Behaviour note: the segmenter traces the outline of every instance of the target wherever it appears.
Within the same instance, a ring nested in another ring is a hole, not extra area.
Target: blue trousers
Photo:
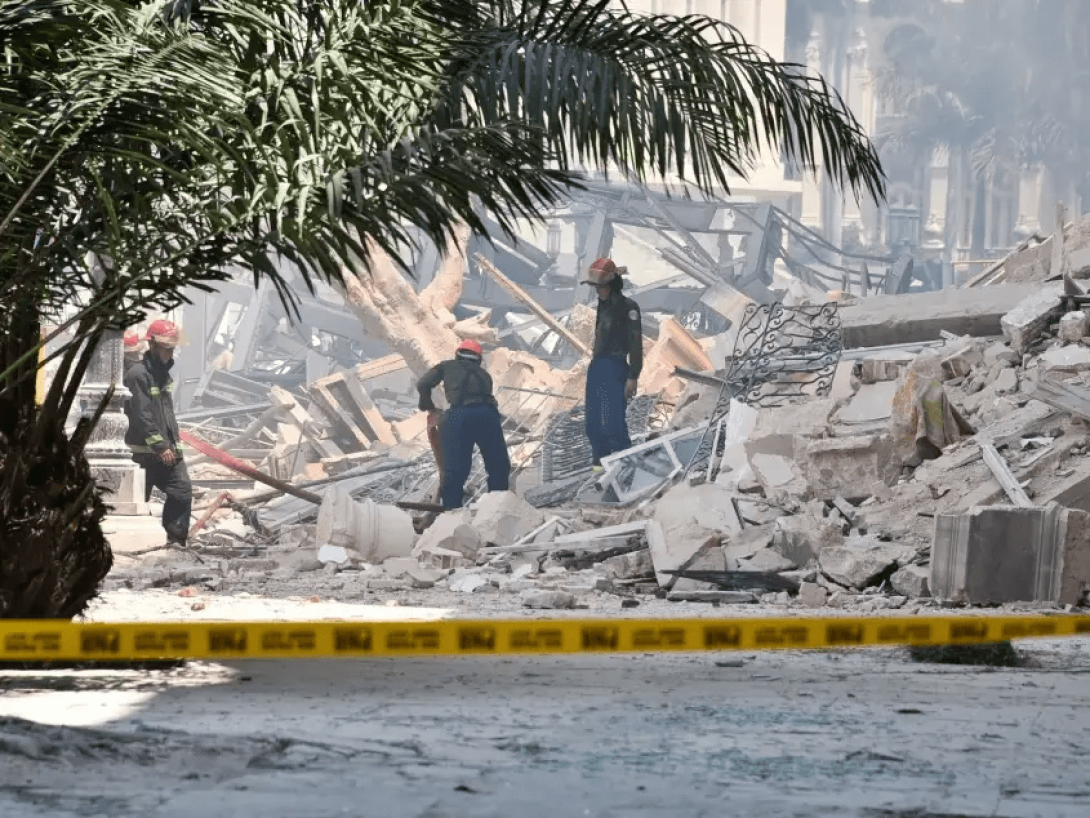
[[[628,371],[628,367],[623,357],[615,355],[604,355],[593,359],[588,368],[585,399],[586,415],[586,432],[596,464],[603,456],[629,448],[631,444],[626,421],[626,404],[624,392]]]
[[[442,430],[443,460],[442,505],[447,509],[460,508],[463,503],[464,485],[470,474],[474,445],[479,449],[485,466],[489,491],[504,491],[508,489],[511,466],[499,412],[495,407],[485,404],[472,404],[449,408]]]

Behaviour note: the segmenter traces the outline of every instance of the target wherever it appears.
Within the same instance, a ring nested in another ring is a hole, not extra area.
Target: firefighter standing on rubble
[[[591,266],[583,283],[594,286],[598,294],[596,325],[592,358],[587,374],[585,402],[586,410],[586,433],[591,445],[593,471],[602,472],[601,458],[632,446],[626,420],[626,403],[635,396],[643,361],[643,341],[640,308],[635,301],[622,295],[624,268],[618,268],[610,258],[599,258]]]
[[[163,512],[163,526],[167,534],[168,543],[184,545],[188,536],[192,505],[192,488],[182,451],[179,426],[175,417],[173,402],[174,383],[169,373],[173,363],[174,351],[181,339],[177,325],[161,318],[151,323],[145,335],[149,345],[141,360],[128,367],[124,376],[124,386],[132,393],[125,406],[130,425],[124,439],[133,453],[133,460],[145,470],[147,498],[153,487],[160,489],[166,496]]]
[[[432,399],[432,390],[442,383],[449,407],[441,425],[442,506],[447,510],[459,508],[463,505],[464,485],[470,474],[474,445],[479,449],[485,466],[489,491],[506,491],[509,485],[510,461],[491,377],[482,365],[483,350],[477,341],[465,340],[457,348],[454,359],[444,361],[429,370],[418,382],[419,409],[429,412],[429,421],[435,421],[438,410]]]

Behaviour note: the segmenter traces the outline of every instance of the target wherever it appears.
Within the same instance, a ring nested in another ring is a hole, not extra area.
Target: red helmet
[[[180,334],[177,326],[172,322],[165,319],[157,319],[150,324],[146,333],[146,339],[167,347],[177,347],[180,341]]]
[[[132,352],[138,350],[142,342],[138,331],[134,330],[130,330],[125,333],[124,338],[124,347],[127,352]]]
[[[479,357],[483,357],[483,350],[480,344],[474,340],[468,339],[462,341],[458,346],[455,353],[468,352]]]
[[[609,283],[612,279],[626,272],[626,268],[619,268],[611,259],[603,257],[596,260],[591,264],[583,283],[598,286],[602,286]]]

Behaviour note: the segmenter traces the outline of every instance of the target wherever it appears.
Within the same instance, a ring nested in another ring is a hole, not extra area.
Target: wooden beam
[[[998,452],[994,446],[989,443],[980,442],[980,446],[984,461],[1013,503],[1017,506],[1028,508],[1034,507],[1034,503],[1030,499],[1010,470],[1006,462]]]
[[[589,356],[592,350],[585,345],[517,285],[502,273],[482,255],[475,254],[475,260],[482,270],[486,273],[513,297],[521,302],[547,326],[556,332],[584,356]]]

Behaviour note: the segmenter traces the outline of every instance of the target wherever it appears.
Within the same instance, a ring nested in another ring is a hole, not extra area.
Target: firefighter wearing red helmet
[[[601,457],[629,448],[631,444],[626,419],[626,403],[635,396],[643,361],[643,338],[640,308],[635,301],[622,295],[624,268],[618,268],[610,258],[599,258],[590,267],[583,283],[596,287],[598,297],[595,336],[591,363],[588,367],[585,398],[586,414],[586,432],[592,448],[592,465],[595,471],[601,471]]]
[[[438,410],[432,399],[432,390],[442,383],[449,408],[441,425],[441,488],[442,504],[446,510],[462,507],[465,483],[470,473],[474,446],[478,448],[485,466],[489,491],[506,491],[509,485],[510,461],[497,402],[494,396],[492,379],[483,366],[483,353],[480,343],[467,339],[458,345],[453,359],[444,361],[429,370],[418,382],[419,408],[428,412],[430,421],[436,420]]]
[[[174,383],[170,374],[175,349],[180,342],[180,330],[171,322],[160,318],[149,325],[145,337],[149,347],[141,359],[127,368],[124,377],[124,384],[131,394],[126,406],[130,424],[124,440],[133,452],[133,460],[145,469],[147,497],[153,488],[159,488],[166,496],[163,512],[163,524],[169,543],[184,545],[188,536],[192,506],[192,488],[182,451],[179,427],[174,413],[173,396]]]
[[[147,342],[142,338],[137,330],[130,330],[125,333],[123,339],[125,370],[127,371],[131,365],[142,360],[145,352],[147,351]]]

